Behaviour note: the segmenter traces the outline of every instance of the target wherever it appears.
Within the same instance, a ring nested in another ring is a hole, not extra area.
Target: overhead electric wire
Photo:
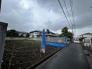
[[[66,4],[65,0],[63,0],[65,5],[68,16],[70,20],[70,23],[72,23],[70,17]]]
[[[65,13],[63,7],[60,2],[59,0],[58,1],[60,6],[64,14],[66,19],[70,26],[71,28],[71,26]]]
[[[72,1],[73,10],[73,14],[74,24],[74,35],[76,32],[76,26],[75,15],[74,6],[73,2],[74,4],[73,0]]]
[[[73,0],[70,0],[70,3],[72,15],[73,23],[72,24],[72,28],[75,29],[74,25],[75,26],[74,16],[73,5]],[[74,30],[73,33],[74,35]]]
[[[71,21],[69,13],[67,7],[65,0],[63,0],[65,5],[68,16],[71,24],[72,26],[72,21]],[[73,27],[72,30],[73,32]]]
[[[74,7],[73,0],[72,0],[72,4],[73,10],[73,15],[74,27],[74,35],[76,31],[76,24],[74,16],[75,15],[74,11]]]

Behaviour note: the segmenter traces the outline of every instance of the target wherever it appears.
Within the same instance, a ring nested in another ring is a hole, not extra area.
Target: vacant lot
[[[43,59],[49,55],[55,52],[61,48],[54,47],[49,45],[46,46],[46,53],[43,55],[44,54],[40,55],[40,51],[41,43],[40,41],[24,40],[8,40],[6,41],[5,42],[4,54],[3,58],[2,69],[25,69],[29,67],[30,66],[31,66],[36,63]]]

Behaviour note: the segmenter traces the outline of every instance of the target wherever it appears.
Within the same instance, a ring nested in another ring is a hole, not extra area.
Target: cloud
[[[31,11],[32,9],[31,8],[29,9],[24,8],[21,3],[21,1],[17,0],[6,0],[8,1],[4,0],[3,1],[2,5],[1,18],[0,17],[1,21],[7,22],[9,24],[8,28],[13,28],[19,30],[24,30],[22,29],[27,30],[28,27],[29,29],[29,24],[32,25],[31,22],[33,14],[32,16]]]
[[[24,31],[29,31],[27,32],[38,29],[41,30],[44,28],[49,29],[55,32],[58,32],[59,33],[62,28],[66,26],[68,27],[71,32],[71,28],[70,28],[68,23],[62,11],[58,2],[58,0],[3,0],[2,2],[2,6],[0,18],[1,21],[8,22],[9,25],[8,28],[9,29],[13,28],[17,30]],[[73,0],[74,8],[74,17],[76,25],[76,30],[79,30],[76,32],[77,35],[81,33],[77,33],[78,32],[85,31],[82,29],[87,29],[87,31],[91,29],[92,25],[92,18],[91,13],[92,15],[92,10],[91,5],[92,7],[92,1],[90,0],[91,1],[83,0],[84,1],[77,0]],[[70,1],[69,0],[65,0],[69,14],[70,14],[70,19],[72,19],[72,14],[70,5]],[[63,0],[60,0],[61,3],[68,18],[69,19],[65,6]]]

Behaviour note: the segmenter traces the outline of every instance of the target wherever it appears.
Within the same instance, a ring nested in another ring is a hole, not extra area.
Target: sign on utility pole
[[[8,24],[3,22],[0,22],[0,69],[1,69],[1,67],[3,56],[5,43],[5,40],[7,29]]]

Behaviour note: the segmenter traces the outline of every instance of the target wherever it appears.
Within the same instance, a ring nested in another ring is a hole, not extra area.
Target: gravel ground
[[[40,50],[41,42],[39,41],[25,40],[7,40],[6,42],[5,40],[4,54],[3,58],[2,69],[25,69],[33,65],[46,57],[51,54],[61,49],[62,48],[55,47],[48,45],[46,47],[46,52],[43,56],[43,54],[40,55]]]

